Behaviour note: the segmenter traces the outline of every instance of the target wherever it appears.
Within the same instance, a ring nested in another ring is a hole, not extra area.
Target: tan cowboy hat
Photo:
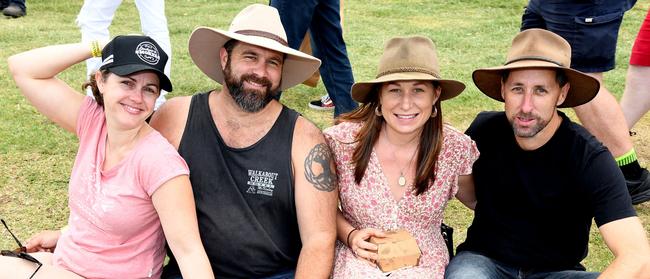
[[[576,70],[569,68],[571,61],[571,48],[568,42],[558,35],[546,30],[540,29],[529,29],[519,33],[513,40],[510,48],[508,52],[504,66],[480,69],[474,71],[472,76],[475,84],[484,94],[498,101],[504,102],[501,93],[501,87],[502,71],[509,70],[527,68],[543,68],[562,69],[568,78],[570,86],[566,99],[559,107],[564,108],[578,106],[587,103],[596,96],[600,86],[599,82],[594,78]]]
[[[189,53],[194,62],[206,75],[219,83],[223,85],[224,79],[219,53],[224,44],[231,39],[280,52],[286,54],[283,65],[282,78],[279,89],[283,90],[301,83],[311,76],[320,67],[320,60],[314,57],[289,47],[287,41],[287,37],[277,10],[270,6],[259,4],[253,4],[243,9],[233,20],[227,31],[206,27],[198,27],[192,33],[189,40]]]
[[[391,38],[385,45],[384,51],[380,59],[376,77],[374,80],[363,82],[357,82],[352,87],[351,93],[354,100],[366,104],[369,100],[368,96],[375,85],[386,82],[404,80],[426,80],[437,81],[442,88],[440,98],[441,101],[453,98],[458,95],[465,89],[465,85],[461,82],[455,80],[441,79],[436,49],[434,43],[428,38],[420,36],[413,36],[411,37],[399,37]]]

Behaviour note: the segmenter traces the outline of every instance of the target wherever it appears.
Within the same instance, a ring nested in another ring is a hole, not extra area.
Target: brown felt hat
[[[465,89],[465,85],[461,82],[454,80],[442,79],[440,73],[436,49],[434,43],[428,38],[420,36],[413,36],[411,37],[395,37],[387,41],[379,63],[376,78],[372,80],[353,84],[351,92],[353,99],[364,104],[369,101],[369,95],[375,85],[386,82],[404,80],[429,80],[438,82],[441,87],[440,101],[450,99],[458,95]]]
[[[192,33],[189,40],[189,52],[193,61],[207,76],[221,84],[224,82],[224,77],[219,52],[226,42],[232,39],[287,54],[283,63],[282,78],[279,89],[284,90],[301,83],[310,77],[320,66],[320,60],[312,56],[288,47],[287,37],[277,9],[267,5],[253,4],[248,6],[236,15],[227,31],[206,27],[198,27]]]
[[[503,102],[501,90],[502,71],[529,68],[546,68],[563,70],[567,77],[570,87],[565,100],[559,107],[575,107],[586,103],[593,99],[598,92],[600,85],[596,79],[581,72],[570,68],[571,58],[571,48],[568,42],[555,33],[541,29],[529,29],[519,33],[513,40],[506,58],[506,63],[502,66],[475,70],[472,75],[475,85],[486,95],[498,101]]]

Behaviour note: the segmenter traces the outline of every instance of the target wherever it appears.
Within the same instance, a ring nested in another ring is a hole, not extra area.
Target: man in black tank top
[[[287,47],[285,33],[276,9],[268,6],[255,4],[246,8],[235,17],[228,31],[202,27],[192,33],[189,44],[190,54],[196,65],[209,77],[223,85],[222,89],[184,97],[173,98],[157,111],[151,122],[178,150],[188,164],[196,203],[200,234],[216,278],[291,278],[296,277],[327,278],[332,268],[336,235],[335,219],[338,193],[335,169],[331,154],[319,129],[296,112],[284,106],[272,97],[278,92],[305,81],[320,65],[320,60]],[[169,252],[170,262],[165,268],[163,278],[181,278],[178,266],[178,260]]]

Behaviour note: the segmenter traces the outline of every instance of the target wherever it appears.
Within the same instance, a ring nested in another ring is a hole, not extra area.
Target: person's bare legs
[[[615,97],[604,87],[603,80],[603,73],[585,73],[597,79],[601,84],[600,90],[594,99],[583,105],[574,108],[576,114],[585,128],[608,148],[615,159],[632,150],[633,146],[629,133],[624,115]]]
[[[23,259],[5,256],[0,256],[0,279],[27,278],[32,275],[39,265]],[[44,252],[39,252],[35,253],[28,253],[32,256],[40,261],[43,265],[36,273],[33,278],[36,279],[55,278],[70,279],[83,279],[82,277],[64,269],[52,265],[52,253]]]
[[[636,123],[650,108],[650,67],[642,66],[630,65],[627,71],[625,89],[620,103],[622,111],[626,120],[627,128],[631,130]]]
[[[585,128],[606,146],[612,154],[625,177],[628,190],[632,199],[632,204],[638,204],[650,200],[650,174],[647,169],[640,167],[633,146],[624,114],[615,97],[603,86],[603,73],[586,73],[597,79],[601,84],[600,90],[594,99],[583,105],[574,108],[576,114]]]

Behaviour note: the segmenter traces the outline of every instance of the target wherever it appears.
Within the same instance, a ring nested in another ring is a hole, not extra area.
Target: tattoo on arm
[[[312,183],[317,190],[331,192],[337,187],[337,178],[335,170],[331,166],[332,156],[329,148],[325,143],[321,143],[314,146],[310,151],[305,160],[304,166],[305,170],[305,176],[308,182]]]

